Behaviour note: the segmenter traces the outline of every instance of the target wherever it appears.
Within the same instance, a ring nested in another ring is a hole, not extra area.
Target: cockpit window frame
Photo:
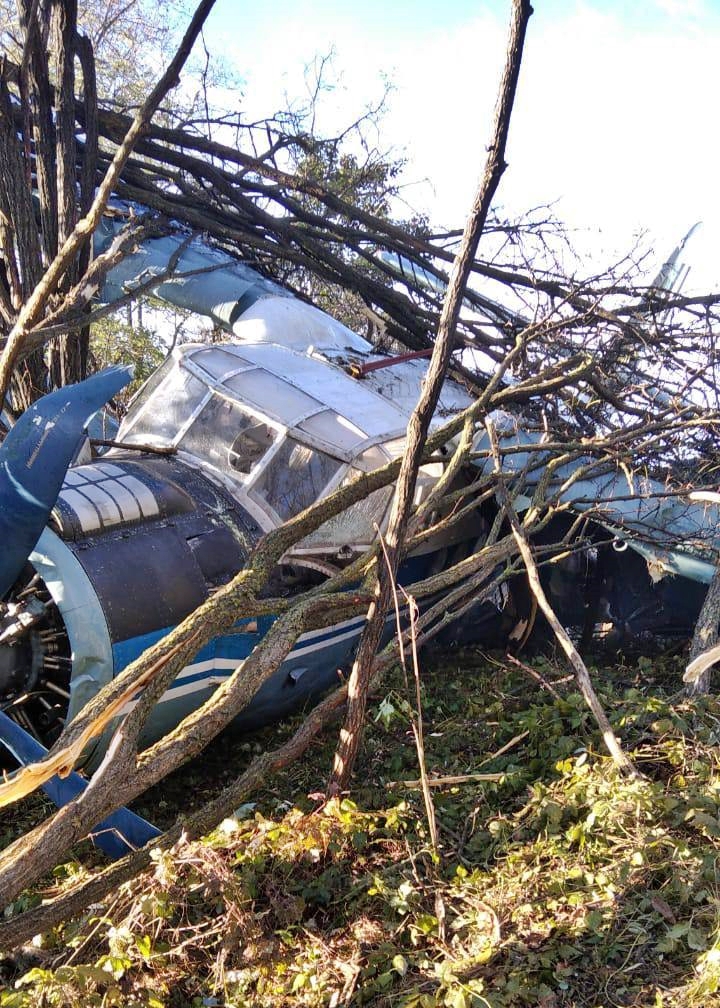
[[[351,468],[366,470],[363,459],[372,448],[380,448],[380,454],[391,457],[396,453],[387,451],[389,444],[405,438],[405,430],[386,431],[380,436],[363,436],[363,430],[348,417],[315,394],[307,392],[274,370],[243,356],[241,347],[236,355],[218,344],[228,359],[235,358],[238,365],[215,375],[202,365],[201,354],[211,348],[204,343],[177,347],[169,357],[178,371],[183,371],[203,385],[206,391],[185,421],[167,440],[182,456],[200,465],[232,490],[235,495],[247,503],[255,514],[262,513],[264,526],[277,526],[285,520],[258,489],[268,469],[291,441],[335,463],[336,469],[315,499],[320,499],[342,484]],[[225,400],[254,423],[267,427],[274,435],[274,440],[246,473],[233,468],[230,459],[231,443],[223,444],[223,452],[227,454],[227,464],[222,468],[220,462],[189,450],[182,444],[188,431],[214,398]],[[239,390],[228,387],[227,382],[238,374],[250,374],[254,371],[264,373],[278,383],[278,397],[282,400],[282,389],[286,384],[317,404],[301,414],[294,414],[289,422],[248,402]],[[326,412],[358,433],[358,440],[354,445],[348,442],[341,446],[323,437],[321,424],[316,432],[300,429],[305,422]],[[161,387],[162,381],[153,389],[133,423],[139,422],[151,405],[156,389]],[[165,379],[173,372],[168,366]]]

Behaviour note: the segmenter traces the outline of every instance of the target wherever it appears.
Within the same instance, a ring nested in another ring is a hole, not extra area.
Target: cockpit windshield
[[[324,386],[316,373],[317,363],[306,356],[283,357],[279,347],[180,346],[136,397],[123,426],[122,439],[131,444],[165,442],[221,475],[231,491],[253,508],[262,510],[271,526],[294,516],[358,473],[374,469],[394,454],[370,438],[349,394],[347,416],[334,386]],[[383,522],[392,489],[386,487],[322,527],[302,546],[333,551],[339,541],[368,545]],[[305,376],[307,388],[299,388],[300,374]],[[400,443],[387,442],[401,452]]]
[[[254,484],[252,495],[271,506],[281,519],[286,520],[313,504],[321,497],[333,477],[344,467],[343,463],[320,451],[302,444],[288,436],[266,465]]]
[[[208,395],[208,390],[205,385],[185,369],[179,368],[173,357],[169,357],[157,372],[141,389],[133,401],[122,425],[122,440],[129,443],[172,443],[179,429],[183,427]]]

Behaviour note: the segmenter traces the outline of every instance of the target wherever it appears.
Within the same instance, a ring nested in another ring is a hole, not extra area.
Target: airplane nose
[[[32,660],[30,646],[25,642],[10,644],[0,644],[0,697],[11,696],[21,691],[26,686],[26,676]]]

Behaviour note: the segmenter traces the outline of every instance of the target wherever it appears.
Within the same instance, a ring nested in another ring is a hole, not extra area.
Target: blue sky
[[[508,148],[508,167],[497,198],[511,214],[556,200],[556,213],[572,227],[599,267],[611,255],[629,249],[637,232],[648,231],[660,259],[696,219],[705,222],[691,250],[695,285],[720,286],[716,252],[720,235],[720,200],[718,196],[717,85],[720,56],[720,1],[711,0],[647,0],[643,3],[536,0]],[[342,81],[325,107],[328,126],[349,120],[380,95],[385,78],[394,86],[379,143],[408,158],[404,178],[408,202],[442,225],[460,226],[481,169],[504,52],[510,2],[457,0],[447,3],[368,0],[362,3],[281,0],[251,9],[232,0],[218,0],[205,34],[210,48],[222,50],[245,82],[242,103],[249,114],[266,114],[303,90],[303,68],[317,56],[335,50],[334,66]]]

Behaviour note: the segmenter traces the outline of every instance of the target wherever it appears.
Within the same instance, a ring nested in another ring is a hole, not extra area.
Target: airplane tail
[[[688,243],[701,225],[701,221],[697,221],[688,231],[666,261],[662,265],[650,287],[650,295],[657,299],[658,297],[667,299],[671,294],[677,293],[683,288],[691,268],[681,261],[681,257]]]

